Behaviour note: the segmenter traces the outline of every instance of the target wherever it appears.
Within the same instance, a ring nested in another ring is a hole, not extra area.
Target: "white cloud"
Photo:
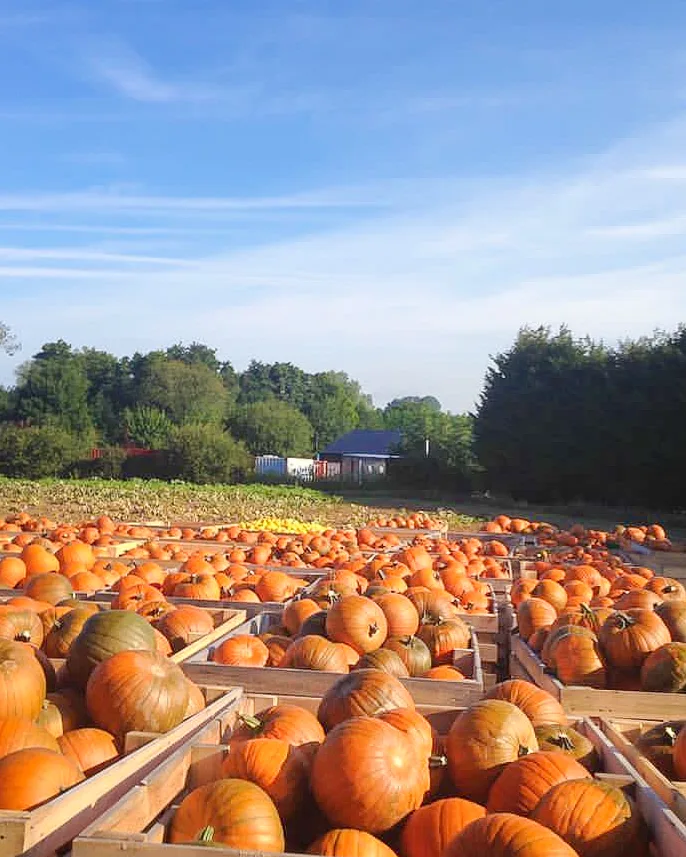
[[[113,263],[125,265],[136,263],[175,267],[194,267],[193,260],[145,255],[129,254],[106,252],[79,247],[73,248],[30,248],[4,247],[0,246],[0,261],[38,261],[47,260],[58,261],[97,262]]]
[[[216,99],[219,95],[219,90],[200,81],[180,81],[166,80],[156,73],[140,55],[120,41],[111,39],[94,41],[87,47],[86,54],[89,71],[98,79],[106,83],[121,95],[127,98],[146,103],[205,102]]]
[[[312,205],[333,199],[382,200],[390,210],[367,210],[364,222],[228,253],[207,254],[190,269],[155,271],[112,263],[116,271],[90,273],[92,288],[87,295],[52,284],[41,319],[31,319],[31,349],[58,333],[78,345],[93,344],[125,353],[182,339],[207,341],[241,367],[251,358],[289,360],[309,369],[344,368],[381,398],[429,390],[454,410],[470,407],[479,390],[489,354],[509,345],[521,324],[567,324],[579,335],[587,334],[610,341],[649,333],[656,327],[671,329],[686,316],[686,262],[679,224],[686,222],[686,201],[678,184],[663,181],[662,175],[686,143],[686,125],[673,122],[667,135],[662,128],[616,147],[601,157],[550,175],[517,177],[499,186],[445,181],[439,187],[418,182],[388,189],[385,196],[376,189],[302,194],[271,200],[177,200],[180,210],[193,211],[199,206],[249,212],[256,206]],[[24,340],[28,298],[12,293],[3,297],[3,317]],[[113,212],[125,207],[160,212],[167,203],[156,197],[128,197],[113,201]],[[86,204],[59,197],[71,212]],[[116,274],[116,292],[104,286]],[[40,269],[30,266],[31,276],[40,279]],[[65,267],[44,276],[62,277]]]

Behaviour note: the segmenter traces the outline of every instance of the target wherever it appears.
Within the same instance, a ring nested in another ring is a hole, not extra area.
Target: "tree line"
[[[474,422],[474,450],[491,489],[533,502],[590,501],[616,505],[649,507],[666,510],[686,508],[686,326],[679,326],[674,333],[659,332],[651,336],[609,347],[586,338],[575,338],[566,327],[554,332],[548,328],[522,329],[510,350],[496,356],[486,375]]]
[[[416,485],[467,485],[472,467],[472,418],[447,412],[433,396],[397,399],[380,409],[344,371],[309,373],[290,363],[252,361],[245,371],[237,372],[230,362],[218,359],[216,350],[202,343],[176,344],[165,349],[121,358],[96,348],[77,349],[62,340],[46,344],[17,370],[15,386],[0,389],[0,474],[33,477],[73,473],[112,476],[157,476],[202,482],[242,480],[251,476],[253,456],[263,454],[309,457],[351,429],[401,429],[403,461],[393,476],[398,482]],[[17,343],[6,326],[0,326],[0,348],[15,348]],[[132,456],[122,451],[127,447],[155,450],[156,455]],[[89,459],[91,448],[102,448],[101,458]],[[430,440],[430,455],[425,456],[425,438]]]

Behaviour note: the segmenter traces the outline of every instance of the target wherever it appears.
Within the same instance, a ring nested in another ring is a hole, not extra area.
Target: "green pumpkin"
[[[67,657],[66,666],[70,680],[75,686],[84,689],[91,674],[97,665],[120,651],[137,650],[154,652],[156,648],[156,638],[153,628],[144,618],[130,611],[120,610],[106,610],[92,615],[85,623],[80,633],[74,641]]]

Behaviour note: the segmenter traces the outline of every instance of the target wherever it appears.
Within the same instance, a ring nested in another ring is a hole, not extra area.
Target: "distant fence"
[[[143,449],[131,446],[127,446],[123,447],[120,447],[121,451],[128,457],[145,456],[154,455],[159,451],[150,449]],[[102,459],[107,452],[107,450],[100,448],[92,448],[90,457],[92,461]]]

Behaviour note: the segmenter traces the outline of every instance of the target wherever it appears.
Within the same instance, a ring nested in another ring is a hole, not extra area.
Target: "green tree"
[[[198,483],[231,483],[245,478],[251,470],[253,462],[243,443],[235,439],[215,425],[201,424],[187,424],[174,430],[168,445],[168,457],[170,473],[182,480]]]
[[[20,349],[21,346],[9,327],[9,326],[2,322],[0,322],[0,349],[11,355]]]
[[[139,375],[136,404],[149,406],[162,410],[177,425],[197,422],[219,424],[226,418],[229,404],[229,395],[220,377],[203,363],[188,363],[178,360],[169,360],[164,355],[153,352],[145,358],[139,369]]]
[[[123,426],[122,415],[130,404],[132,395],[132,385],[126,360],[121,360],[110,353],[91,348],[84,348],[78,354],[81,360],[88,383],[87,398],[89,411],[94,424],[105,443],[114,443],[122,440],[123,434]]]
[[[312,454],[313,427],[302,413],[287,403],[276,399],[256,402],[239,408],[230,423],[232,433],[238,438],[244,441],[251,452],[256,455],[273,454],[285,457],[304,457]]]
[[[124,413],[124,421],[126,433],[129,440],[142,448],[158,450],[165,449],[173,429],[173,424],[165,412],[156,408],[142,405],[131,409],[126,409]]]
[[[15,393],[15,412],[19,418],[35,425],[55,424],[75,433],[93,433],[93,424],[88,404],[88,382],[82,361],[66,342],[60,340],[54,343],[47,343],[32,359],[18,370],[18,383]]]
[[[86,445],[81,438],[56,425],[48,425],[25,428],[7,424],[0,426],[0,473],[7,476],[31,479],[68,475],[78,462],[86,454]]]
[[[349,379],[345,373],[325,372],[311,376],[310,391],[304,409],[313,427],[318,451],[341,436],[357,427],[359,422],[358,406],[361,396],[359,385]]]

